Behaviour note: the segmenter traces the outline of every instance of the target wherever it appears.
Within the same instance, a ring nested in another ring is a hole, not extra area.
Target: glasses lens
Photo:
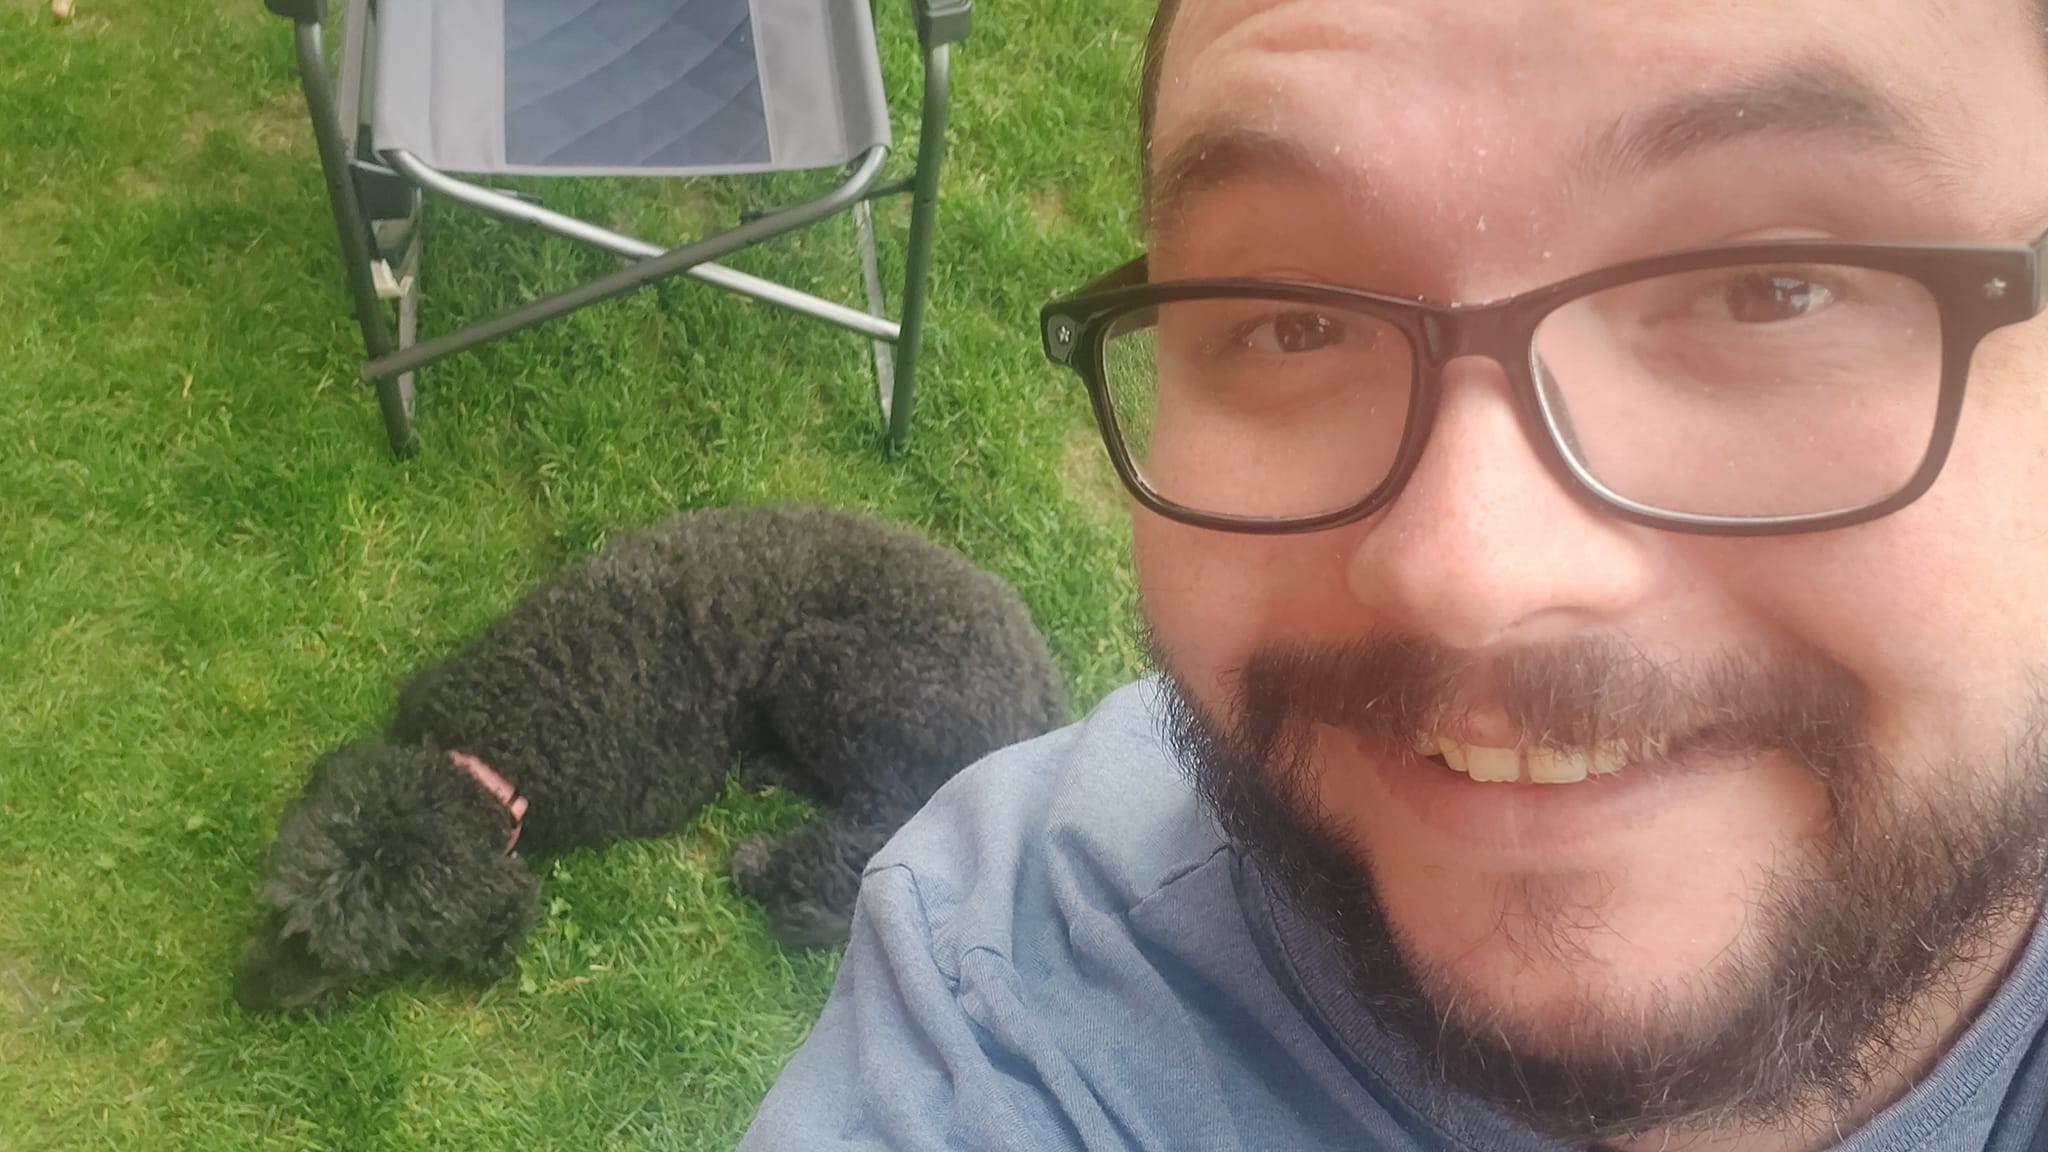
[[[1413,396],[1414,356],[1404,333],[1381,318],[1339,307],[1273,298],[1237,297],[1168,302],[1114,321],[1103,348],[1103,379],[1124,448],[1141,481],[1159,497],[1201,512],[1260,518],[1305,517],[1355,506],[1384,482],[1398,454]]]
[[[1939,307],[1926,288],[1912,279],[1875,269],[1825,264],[1747,264],[1633,281],[1574,301],[1552,313],[1535,333],[1533,365],[1547,419],[1566,453],[1583,473],[1615,495],[1658,511],[1730,517],[1760,518],[1848,511],[1878,502],[1904,489],[1924,460],[1937,420],[1943,352]]]

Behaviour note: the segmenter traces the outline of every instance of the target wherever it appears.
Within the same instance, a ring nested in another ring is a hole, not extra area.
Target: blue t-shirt
[[[1550,1152],[1563,1149],[1486,1104],[1430,1081],[1410,1046],[1375,1028],[1345,992],[1346,969],[1325,936],[1270,895],[1256,867],[1226,841],[1191,789],[1160,734],[1157,684],[1146,680],[1113,693],[1082,723],[994,755],[956,778],[874,858],[866,876],[851,940],[833,992],[814,1030],[763,1103],[741,1152],[1115,1149]],[[2048,1065],[2037,1051],[2048,1006],[2048,951],[2038,931],[1998,994],[1925,1082],[1838,1146],[1854,1152],[2024,1152],[2048,1101]]]

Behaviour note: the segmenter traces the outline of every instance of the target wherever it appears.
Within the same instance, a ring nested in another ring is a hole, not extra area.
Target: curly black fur
[[[955,771],[992,750],[1063,723],[1066,701],[1042,640],[1012,589],[961,557],[871,519],[823,509],[769,508],[689,512],[620,541],[532,593],[451,658],[421,671],[400,691],[396,719],[384,737],[350,743],[320,758],[304,793],[284,813],[262,895],[270,911],[237,968],[237,999],[254,1010],[311,1010],[402,967],[429,966],[485,977],[501,974],[539,909],[539,886],[521,856],[677,831],[714,797],[737,760],[746,785],[779,784],[812,798],[821,816],[793,834],[740,845],[731,862],[738,888],[764,905],[778,939],[797,949],[843,942],[865,861]],[[448,760],[449,749],[480,756],[530,800],[516,855],[504,852],[511,818],[496,799]]]

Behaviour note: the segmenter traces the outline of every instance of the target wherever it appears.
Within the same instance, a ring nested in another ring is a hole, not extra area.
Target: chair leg
[[[885,319],[889,317],[886,294],[882,283],[873,216],[873,200],[865,199],[854,206],[851,213],[854,218],[867,310],[870,315]],[[890,339],[878,338],[871,341],[875,370],[878,407],[884,429],[888,427],[893,400],[895,348]]]
[[[376,359],[392,352],[392,339],[372,273],[372,236],[356,195],[334,93],[327,76],[319,23],[301,20],[294,25],[299,70],[356,314],[368,358]],[[393,452],[402,457],[417,451],[406,404],[395,386],[379,388],[380,407]]]
[[[913,403],[913,387],[927,293],[940,173],[943,162],[950,93],[948,46],[941,43],[926,50],[922,115],[909,238],[907,247],[900,333],[895,352],[893,395],[888,406],[887,442],[891,448],[900,448],[907,439]]]
[[[398,303],[398,348],[411,348],[417,337],[423,243],[424,213],[423,196],[416,188],[412,195],[411,225],[405,251],[400,263],[399,278],[404,287]],[[409,440],[416,413],[416,371],[408,371],[396,377],[395,381],[378,381],[379,390],[395,385]],[[393,450],[405,454],[394,441]]]

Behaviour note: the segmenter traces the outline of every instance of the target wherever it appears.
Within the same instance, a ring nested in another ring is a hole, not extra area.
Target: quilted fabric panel
[[[505,159],[515,165],[579,167],[708,167],[769,162],[771,157],[748,0],[505,0]]]

